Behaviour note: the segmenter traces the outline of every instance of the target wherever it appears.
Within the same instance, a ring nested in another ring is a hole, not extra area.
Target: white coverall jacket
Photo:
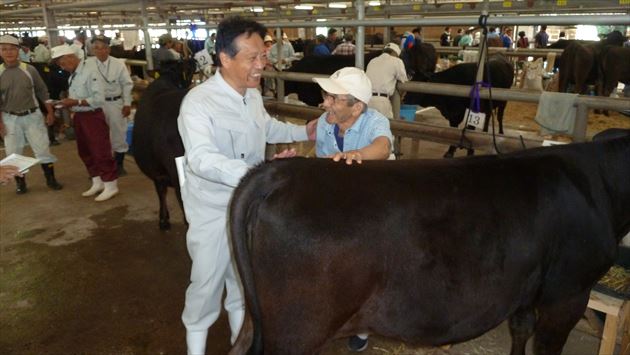
[[[244,97],[225,82],[219,69],[215,75],[189,92],[183,100],[178,119],[178,128],[186,150],[185,182],[181,191],[187,220],[189,224],[187,235],[187,248],[192,261],[191,282],[187,290],[182,320],[188,332],[204,332],[212,325],[219,315],[224,283],[227,289],[225,307],[228,312],[233,343],[237,336],[243,321],[244,307],[241,287],[231,255],[226,229],[227,208],[233,190],[248,169],[264,160],[266,143],[284,143],[308,140],[305,126],[298,126],[281,122],[269,116],[264,108],[261,95],[257,89],[247,89]]]

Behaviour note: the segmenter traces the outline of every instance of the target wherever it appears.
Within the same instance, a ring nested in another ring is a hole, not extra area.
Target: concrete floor
[[[184,330],[180,318],[190,265],[185,245],[185,227],[182,214],[175,202],[174,193],[170,195],[172,231],[160,232],[157,223],[157,202],[152,183],[139,172],[132,158],[127,158],[126,164],[129,174],[119,180],[121,193],[110,201],[99,203],[80,195],[90,184],[85,170],[77,155],[75,142],[63,141],[62,145],[51,148],[60,160],[56,165],[58,180],[66,186],[60,192],[47,189],[39,167],[32,168],[27,177],[29,193],[17,196],[13,184],[0,187],[0,325],[0,354],[185,354]],[[502,354],[508,353],[510,342],[507,328],[504,324],[480,338],[454,347],[447,351],[439,349],[416,349],[394,341],[373,337],[365,354]],[[225,354],[229,350],[227,321],[224,314],[210,331],[208,342],[208,354]],[[599,343],[598,339],[574,329],[563,354],[596,354]],[[327,355],[346,353],[344,339],[333,341],[323,352]],[[439,157],[447,147],[421,143],[420,148],[426,155]]]

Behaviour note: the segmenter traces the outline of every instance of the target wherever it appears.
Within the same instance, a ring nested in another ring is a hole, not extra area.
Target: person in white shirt
[[[48,37],[44,36],[40,36],[38,39],[39,44],[33,49],[34,55],[32,61],[36,63],[47,63],[51,60],[50,51],[48,45]]]
[[[216,47],[218,69],[215,75],[189,91],[182,102],[178,119],[178,127],[185,149],[184,183],[181,192],[186,218],[189,224],[186,239],[192,266],[182,319],[185,326],[188,354],[204,354],[208,329],[220,315],[223,290],[228,289],[224,303],[228,314],[232,344],[236,339],[244,318],[244,303],[240,284],[232,258],[226,229],[227,207],[234,189],[250,168],[264,161],[266,143],[285,143],[295,141],[314,140],[316,132],[316,119],[304,127],[281,122],[269,116],[264,107],[261,94],[257,89],[267,60],[263,41],[266,31],[265,27],[257,22],[239,17],[231,17],[218,24]],[[273,156],[280,158],[295,156],[295,150],[286,150]]]
[[[111,39],[110,44],[110,46],[116,46],[123,45],[123,41],[121,37],[119,36],[121,36],[120,32],[116,32],[115,35],[115,37]]]
[[[51,58],[64,70],[71,73],[69,81],[68,97],[59,101],[59,105],[71,109],[74,113],[74,127],[79,155],[85,165],[92,180],[92,186],[86,191],[81,194],[85,197],[90,197],[100,193],[94,200],[98,202],[108,200],[118,193],[116,165],[112,157],[108,126],[102,108],[105,102],[103,84],[94,62],[80,59],[77,52],[71,46],[61,45],[51,48]]]
[[[119,177],[127,174],[124,168],[124,157],[129,148],[126,141],[128,125],[127,118],[131,111],[133,82],[123,59],[113,58],[110,54],[109,38],[102,36],[98,36],[93,38],[91,42],[95,57],[91,57],[87,60],[93,61],[98,72],[103,82],[105,99],[103,107],[107,123],[109,127],[110,137],[111,144],[117,166],[117,173]]]
[[[75,31],[76,35],[75,39],[73,40],[71,45],[69,46],[76,52],[78,59],[83,59],[87,57],[86,49],[85,46],[86,36],[84,32],[79,32]]]
[[[373,96],[369,102],[368,106],[375,109],[391,120],[394,117],[390,98],[394,93],[397,81],[403,82],[407,82],[408,79],[403,61],[399,57],[401,50],[397,44],[393,43],[388,43],[384,48],[383,53],[369,62],[366,71],[366,73],[372,84]]]
[[[286,33],[282,33],[282,41],[277,42],[273,44],[269,52],[269,60],[277,69],[282,70],[290,67],[292,61],[296,59],[294,49],[288,39]],[[281,56],[278,56],[278,46],[281,46]]]

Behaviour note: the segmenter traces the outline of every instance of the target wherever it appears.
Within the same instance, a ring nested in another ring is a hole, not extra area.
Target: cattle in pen
[[[378,334],[414,345],[435,346],[472,340],[508,320],[512,341],[511,355],[525,354],[526,342],[533,336],[535,354],[560,354],[568,335],[585,311],[592,286],[614,264],[620,240],[630,229],[630,131],[612,132],[620,137],[585,143],[533,149],[505,155],[442,160],[371,161],[349,166],[324,159],[291,159],[262,164],[245,176],[235,191],[231,202],[229,227],[235,258],[243,282],[247,317],[231,354],[317,354],[330,340],[360,333]]]

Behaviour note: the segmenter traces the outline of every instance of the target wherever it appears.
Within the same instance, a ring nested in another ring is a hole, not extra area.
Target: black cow
[[[466,108],[470,108],[470,98],[418,93],[407,93],[403,102],[409,104],[416,104],[424,107],[435,106],[448,121],[451,127],[456,127],[463,121]],[[412,80],[435,83],[443,83],[472,86],[476,82],[477,68],[476,63],[463,63],[428,77],[422,73],[416,73]],[[513,81],[513,65],[502,55],[493,55],[489,60],[484,71],[484,81],[490,83],[492,87],[503,88],[510,88]],[[502,122],[507,101],[493,101],[493,108],[497,108],[497,119],[499,123],[499,133],[503,135],[503,127]],[[481,100],[479,109],[486,114],[486,121],[484,125],[484,131],[488,130],[491,108],[489,100]],[[444,157],[453,157],[456,146],[450,146]],[[468,149],[468,154],[472,155],[473,151]]]
[[[420,42],[410,48],[403,49],[400,57],[404,62],[406,71],[408,76],[413,77],[417,75],[429,76],[435,72],[437,60],[438,56],[434,46],[429,43]]]
[[[291,68],[287,72],[323,74],[330,75],[342,68],[355,66],[355,56],[335,55],[333,56],[308,56],[298,61],[294,61]],[[314,83],[294,82],[288,80],[285,84],[285,94],[297,93],[299,99],[310,106],[317,106],[323,102],[321,94],[321,89],[318,84]],[[365,55],[365,66],[372,59],[380,54],[376,53],[369,53]]]
[[[588,85],[598,85],[598,70],[601,65],[601,54],[606,46],[614,46],[621,47],[626,38],[618,31],[613,31],[607,35],[605,39],[599,42],[582,43],[579,41],[570,42],[564,50],[562,55],[562,59],[559,69],[559,92],[571,91],[575,93],[586,94]],[[569,90],[571,85],[573,85],[573,89]]]
[[[166,193],[169,186],[175,188],[178,200],[183,209],[176,167],[174,158],[184,155],[184,147],[178,131],[177,120],[181,103],[190,85],[196,64],[192,59],[188,61],[166,62],[161,65],[160,77],[149,85],[143,94],[138,106],[134,121],[133,138],[133,150],[135,159],[140,170],[148,177],[153,180],[159,199],[159,229],[166,230],[170,228],[169,214],[166,202]]]
[[[596,142],[533,149],[511,154],[439,160],[372,161],[350,166],[322,159],[291,159],[262,164],[248,173],[234,192],[230,209],[229,228],[246,300],[246,321],[231,354],[271,354],[316,354],[331,339],[367,332],[393,338],[415,345],[436,346],[461,342],[478,337],[508,319],[512,340],[511,355],[524,354],[526,342],[534,334],[534,354],[560,354],[568,335],[586,309],[591,288],[615,261],[620,240],[630,229],[630,133],[627,129],[624,137]]]
[[[608,97],[616,88],[619,81],[626,85],[630,85],[630,56],[630,48],[624,47],[606,46],[603,50],[601,56],[599,74],[600,82],[598,95]]]

